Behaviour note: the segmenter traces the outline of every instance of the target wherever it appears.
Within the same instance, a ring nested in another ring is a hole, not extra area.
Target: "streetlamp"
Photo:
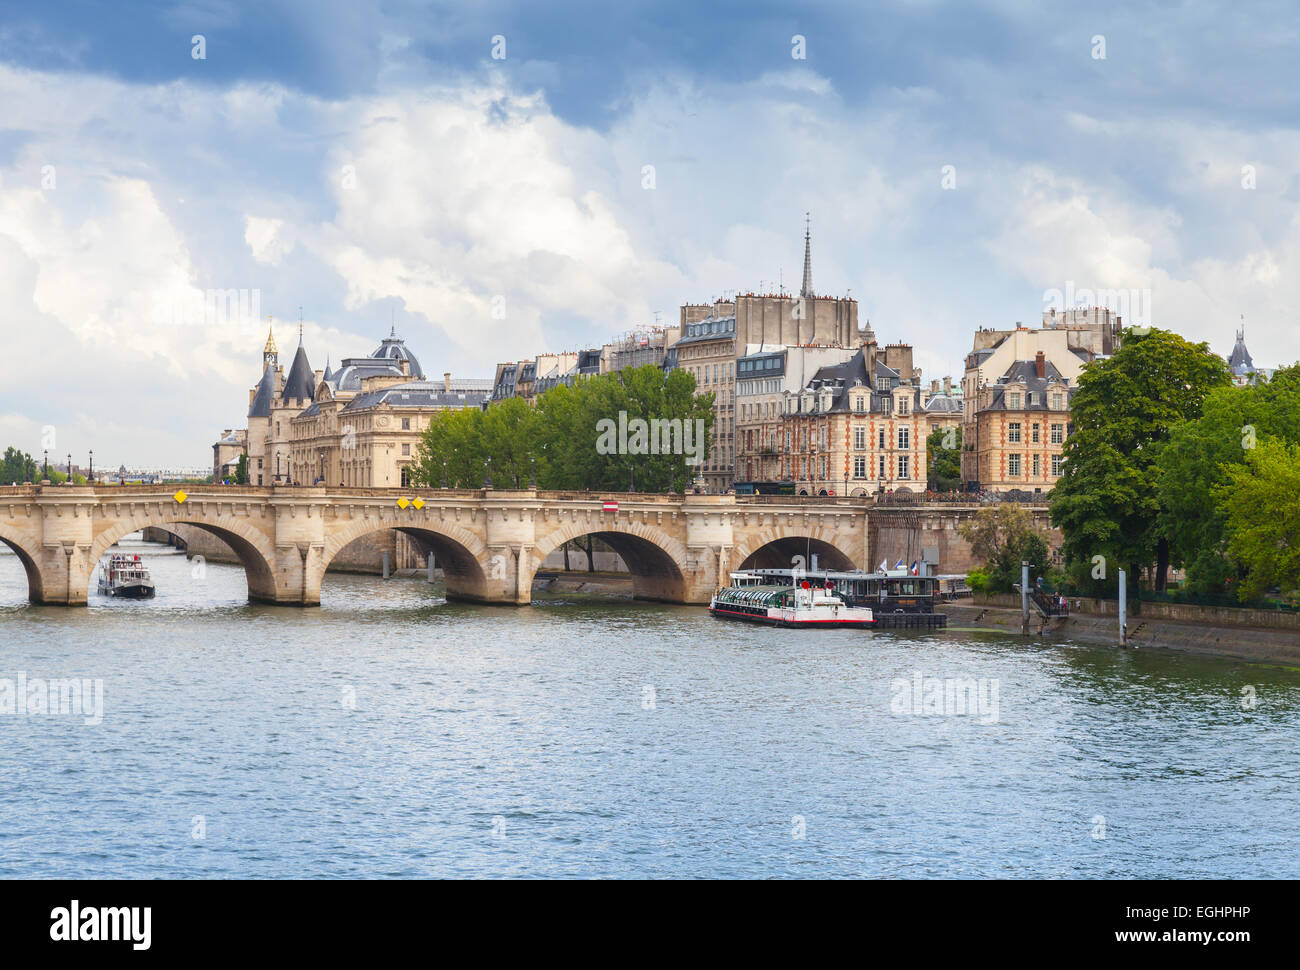
[[[93,448],[89,452],[89,471],[88,482],[93,485],[94,484],[93,461]]]
[[[66,485],[73,485],[72,474],[72,464],[70,452],[67,456],[67,474]]]
[[[490,473],[490,463],[491,459],[489,455],[484,461],[484,474],[483,489],[487,490],[491,488]]]
[[[49,480],[48,455],[48,450],[43,450],[43,480]]]
[[[447,461],[443,459],[442,464],[443,469],[442,480],[442,489],[448,489],[447,468]]]
[[[844,487],[842,497],[847,497],[849,489],[848,484],[849,475],[846,467],[844,478]]]
[[[323,450],[319,451],[320,465],[320,483],[324,484],[325,480],[325,454]]]
[[[278,451],[276,456],[277,460],[276,473],[276,477],[277,485],[280,481],[281,475],[281,455]]]
[[[530,455],[530,489],[535,490],[536,488],[535,465],[535,458]]]

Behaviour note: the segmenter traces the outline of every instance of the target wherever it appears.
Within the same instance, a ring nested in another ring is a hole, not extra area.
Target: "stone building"
[[[866,495],[886,491],[924,491],[926,483],[926,448],[921,391],[913,382],[862,346],[847,362],[821,367],[803,389],[785,394],[778,436],[776,462],[781,480],[793,483],[797,495]]]
[[[1103,307],[1043,311],[1042,326],[1035,330],[1018,325],[1014,330],[980,330],[975,333],[972,352],[967,355],[962,385],[963,411],[962,476],[969,489],[1049,491],[1058,479],[1062,461],[1060,447],[1069,432],[1069,400],[1085,364],[1115,352],[1121,341],[1122,319]]]
[[[964,458],[969,456],[981,488],[994,491],[1015,490],[1043,493],[1051,490],[1063,471],[1065,441],[1070,431],[1070,403],[1075,387],[1039,350],[1033,361],[1017,360],[995,383],[982,385],[974,402],[976,436],[964,451]]]

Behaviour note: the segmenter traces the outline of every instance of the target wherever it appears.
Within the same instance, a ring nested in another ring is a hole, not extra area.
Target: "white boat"
[[[101,595],[115,596],[131,598],[149,598],[155,596],[155,587],[148,570],[138,555],[119,555],[110,556],[100,562],[98,577],[98,590]]]
[[[762,577],[749,573],[733,573],[731,585],[714,593],[709,605],[710,613],[717,618],[793,627],[871,627],[876,622],[870,608],[850,605],[842,594],[829,585],[815,587],[806,580],[797,586],[762,584]]]

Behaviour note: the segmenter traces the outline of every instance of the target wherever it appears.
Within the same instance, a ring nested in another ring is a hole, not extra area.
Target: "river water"
[[[422,580],[328,575],[319,610],[248,605],[242,568],[210,564],[202,569],[155,546],[143,546],[160,592],[152,602],[91,601],[87,609],[28,606],[24,573],[12,555],[0,554],[0,684],[74,678],[102,681],[102,714],[28,713],[20,701],[0,716],[0,877],[260,877],[581,876],[595,877],[1295,877],[1300,875],[1300,671],[1164,653],[1027,642],[984,633],[908,634],[773,630],[713,620],[700,608],[556,597],[523,609],[448,604]],[[943,697],[932,681],[969,680],[978,690]]]

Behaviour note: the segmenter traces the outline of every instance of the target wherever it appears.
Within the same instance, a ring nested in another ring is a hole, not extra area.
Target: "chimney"
[[[444,392],[450,393],[451,389],[451,372],[444,372],[443,379]]]
[[[938,394],[939,392],[940,383],[938,379],[932,379],[930,386],[930,391],[932,395]]]
[[[1037,352],[1035,360],[1035,368],[1036,376],[1041,379],[1045,377],[1045,353],[1041,350]]]
[[[949,395],[951,392],[951,377],[946,375],[943,379],[943,390],[945,395]]]

